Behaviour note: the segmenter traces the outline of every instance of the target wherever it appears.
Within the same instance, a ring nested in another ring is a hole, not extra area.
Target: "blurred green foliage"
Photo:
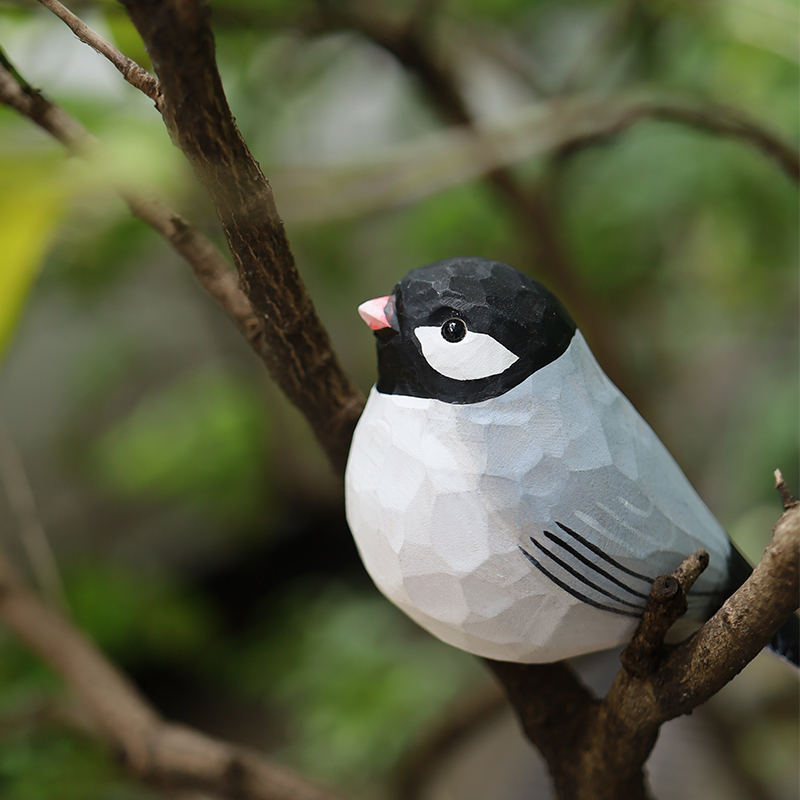
[[[775,166],[756,152],[744,152],[734,143],[715,140],[667,123],[647,123],[633,130],[617,145],[584,153],[572,164],[564,177],[564,220],[576,258],[592,291],[603,293],[605,302],[623,307],[631,305],[643,283],[670,267],[670,260],[677,257],[687,262],[678,277],[701,283],[716,302],[732,308],[751,308],[755,304],[773,305],[777,285],[791,278],[798,245],[794,236],[775,236],[776,229],[790,233],[800,210],[796,188],[787,180],[775,181]]]
[[[60,282],[73,289],[73,297],[79,302],[102,301],[107,290],[124,277],[125,270],[135,269],[142,257],[145,246],[153,242],[155,234],[132,217],[124,217],[114,214],[112,218],[84,219],[82,224],[63,231],[59,249],[52,254],[47,275],[43,278],[48,282]]]
[[[263,399],[251,383],[220,371],[206,369],[182,377],[153,396],[145,397],[130,414],[101,436],[94,446],[93,460],[98,479],[110,488],[131,499],[156,501],[183,500],[191,505],[219,515],[232,524],[240,524],[262,511],[265,494],[265,450],[267,446],[267,423],[263,410]]]
[[[121,769],[110,760],[106,751],[96,743],[76,735],[66,735],[34,729],[3,740],[0,750],[0,790],[5,800],[41,800],[41,798],[56,797],[68,800],[143,800],[154,796],[126,783]]]
[[[0,651],[2,655],[0,662],[0,704],[4,717],[14,717],[18,710],[23,709],[33,704],[42,694],[57,691],[61,685],[58,678],[38,659],[3,630],[0,640]]]
[[[290,737],[282,756],[317,778],[361,789],[390,774],[400,756],[463,687],[477,680],[481,673],[473,659],[422,634],[408,619],[374,592],[359,592],[338,583],[322,588],[314,582],[304,582],[293,586],[276,609],[274,603],[263,609],[264,625],[254,629],[238,647],[237,658],[226,658],[228,681],[247,696],[268,696],[288,710]]]
[[[67,573],[67,600],[70,611],[76,622],[110,657],[134,667],[138,663],[175,663],[184,665],[203,655],[220,633],[214,607],[202,595],[176,583],[175,576],[151,573],[135,574],[117,563],[79,563]]]
[[[64,159],[61,147],[8,109],[0,108],[0,348],[6,348],[0,382],[0,414],[17,439],[62,570],[73,618],[123,667],[154,682],[182,675],[185,716],[213,731],[226,704],[252,721],[223,733],[267,743],[277,757],[363,797],[386,797],[397,760],[458,692],[475,685],[482,671],[473,659],[428,637],[342,567],[281,575],[282,563],[235,602],[214,588],[216,573],[255,560],[259,546],[276,560],[288,542],[304,555],[341,523],[341,490],[297,431],[303,424],[264,380],[263,369],[228,322],[199,292],[184,267],[158,236],[130,216],[116,190],[156,190],[224,248],[218,222],[150,103],[43,10],[0,4],[0,45],[27,79],[61,104],[104,142],[90,164]],[[605,333],[648,405],[648,418],[749,557],[758,558],[778,511],[770,474],[779,465],[795,491],[800,481],[798,398],[798,188],[764,155],[750,146],[668,123],[643,122],[603,144],[557,160],[546,154],[512,166],[514,175],[543,189],[577,278],[602,316]],[[372,184],[385,189],[381,161],[398,144],[425,148],[428,134],[447,135],[446,122],[395,60],[359,35],[325,30],[315,2],[212,0],[221,72],[237,123],[269,175],[317,168],[316,194],[331,196],[332,219],[311,223],[292,220],[291,180],[275,194],[303,275],[347,369],[366,390],[375,376],[373,343],[354,312],[360,301],[387,292],[412,266],[457,254],[490,255],[536,273],[525,224],[481,179],[420,188],[419,197],[353,215],[346,167],[369,165]],[[688,96],[733,104],[795,145],[799,136],[795,3],[575,0],[474,0],[436,7],[430,39],[444,63],[451,63],[476,115],[488,124],[563,97]],[[65,723],[69,699],[56,676],[0,630],[0,796],[14,800],[145,798],[101,748]],[[774,709],[796,703],[796,689],[760,701],[749,683],[750,704],[730,720],[738,759],[773,798],[796,800],[796,719]],[[146,51],[117,2],[82,4],[87,20],[130,56],[149,67]],[[369,10],[401,21],[420,4],[408,0],[390,0]],[[0,494],[0,536],[12,543],[17,524]]]
[[[408,252],[404,255],[411,264],[423,264],[458,255],[468,255],[474,253],[492,253],[497,259],[515,262],[514,256],[519,254],[519,245],[514,243],[515,237],[513,222],[496,202],[483,182],[470,182],[427,199],[407,212],[401,234],[408,242]]]

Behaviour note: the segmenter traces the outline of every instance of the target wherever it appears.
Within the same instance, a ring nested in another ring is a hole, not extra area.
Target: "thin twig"
[[[285,221],[309,223],[345,219],[384,209],[401,207],[478,177],[500,166],[509,167],[527,159],[561,153],[577,141],[607,142],[637,122],[666,119],[705,134],[716,135],[713,120],[720,109],[687,97],[614,95],[604,98],[581,96],[538,103],[484,123],[476,130],[454,125],[384,149],[379,154],[349,163],[306,163],[301,167],[274,168],[270,179],[281,195],[281,211]],[[758,147],[758,142],[770,142],[762,150],[763,154],[781,153],[770,160],[781,169],[796,162],[800,156],[777,134],[745,118],[740,110],[725,108],[727,119],[742,119],[740,124],[725,129],[742,144]],[[694,120],[705,120],[703,125],[692,126]],[[790,178],[793,172],[783,170]]]
[[[647,605],[631,641],[622,653],[620,658],[624,668],[632,675],[641,678],[652,673],[657,667],[658,659],[666,634],[672,626],[687,610],[687,593],[709,562],[709,554],[703,549],[686,558],[673,574],[659,576],[652,584]]]
[[[643,100],[629,105],[614,119],[609,119],[606,125],[594,131],[582,132],[563,142],[558,155],[564,159],[590,146],[605,143],[641,120],[651,120],[671,122],[726,138],[736,139],[750,144],[775,161],[790,178],[796,182],[800,181],[800,156],[797,149],[788,144],[778,135],[740,110],[718,103],[707,104],[703,106],[681,102]]]
[[[157,107],[161,104],[161,94],[158,79],[133,60],[126,56],[101,36],[61,3],[57,0],[37,0],[66,23],[79,39],[109,60],[129,83],[155,101]]]
[[[3,485],[10,509],[16,519],[19,538],[24,548],[33,573],[41,591],[53,604],[63,608],[67,607],[63,584],[54,554],[49,542],[38,511],[32,488],[19,452],[10,433],[4,423],[0,419],[0,483]]]
[[[793,497],[787,485],[780,469],[774,470],[775,487],[780,494],[784,510],[788,510],[798,504],[798,500]]]
[[[82,154],[86,148],[95,145],[94,137],[79,123],[60,108],[45,98],[41,92],[33,87],[21,76],[0,48],[0,103],[9,106],[28,118],[59,141],[72,153],[78,155]]]

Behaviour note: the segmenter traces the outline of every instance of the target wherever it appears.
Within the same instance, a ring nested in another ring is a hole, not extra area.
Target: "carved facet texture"
[[[674,570],[686,555],[702,547],[710,552],[710,565],[689,595],[689,616],[702,620],[714,594],[725,582],[730,546],[727,536],[651,429],[601,371],[579,331],[564,354],[503,395],[471,405],[372,391],[354,436],[346,474],[346,515],[363,560],[378,588],[418,623],[442,640],[478,655],[505,661],[536,662],[552,661],[611,647],[630,638],[654,577]]]

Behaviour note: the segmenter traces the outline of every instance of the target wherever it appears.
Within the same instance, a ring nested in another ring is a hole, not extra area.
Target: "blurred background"
[[[548,798],[547,780],[480,662],[419,631],[376,592],[363,572],[344,520],[341,487],[302,419],[271,384],[261,363],[162,238],[130,216],[117,190],[157,191],[224,249],[215,214],[149,102],[36,2],[0,0],[0,47],[23,76],[99,136],[104,148],[88,163],[66,158],[59,145],[7,107],[0,114],[0,542],[41,591],[68,611],[167,716],[258,749],[358,799]],[[364,299],[388,293],[409,268],[453,255],[480,255],[509,262],[551,285],[574,314],[608,372],[648,419],[742,551],[756,562],[781,511],[771,472],[778,466],[798,494],[798,195],[796,182],[752,144],[649,118],[609,136],[595,137],[634,103],[731,104],[795,148],[798,140],[798,5],[791,0],[467,0],[463,2],[211,0],[219,63],[230,104],[245,138],[271,181],[300,269],[348,372],[366,392],[375,376],[373,339],[354,311]],[[796,672],[764,653],[706,707],[666,727],[650,770],[658,798],[792,800],[798,797],[798,688]],[[133,782],[87,731],[79,707],[56,677],[0,628],[0,796],[8,800],[153,798],[160,795]],[[142,65],[150,66],[138,36],[118,6],[110,1],[71,3],[84,20]],[[463,131],[469,120],[482,136],[478,147]]]

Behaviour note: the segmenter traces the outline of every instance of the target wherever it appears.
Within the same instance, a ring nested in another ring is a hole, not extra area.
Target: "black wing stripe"
[[[614,559],[608,555],[598,547],[587,540],[565,525],[556,521],[556,525],[579,542],[585,547],[592,552],[621,571],[633,577],[652,584],[655,579],[631,570],[620,564]]]
[[[609,591],[597,585],[565,561],[549,551],[540,543],[530,537],[531,541],[542,553],[580,581],[587,586],[614,601],[631,608],[641,608],[641,604],[638,604],[619,598]]]
[[[577,559],[608,580],[630,594],[646,600],[648,595],[630,588],[620,580],[614,577],[608,572],[595,564],[589,559],[567,543],[549,531],[544,531],[545,536],[557,545],[568,552]]]
[[[630,617],[637,618],[641,615],[630,611],[616,608],[599,603],[584,595],[571,587],[559,579],[551,573],[536,560],[533,556],[520,546],[519,548],[523,555],[543,574],[558,586],[580,601],[598,609],[612,613]]]
[[[653,580],[647,576],[641,575],[628,569],[571,529],[559,522],[555,522],[559,527],[580,542],[588,549],[596,554],[622,571],[632,576],[648,582],[652,584]],[[550,532],[544,531],[545,535],[564,549],[608,579],[633,595],[646,599],[648,595],[631,589],[588,560],[574,549]],[[698,590],[691,588],[688,594],[688,599],[715,596],[719,594],[720,589],[704,590]]]

